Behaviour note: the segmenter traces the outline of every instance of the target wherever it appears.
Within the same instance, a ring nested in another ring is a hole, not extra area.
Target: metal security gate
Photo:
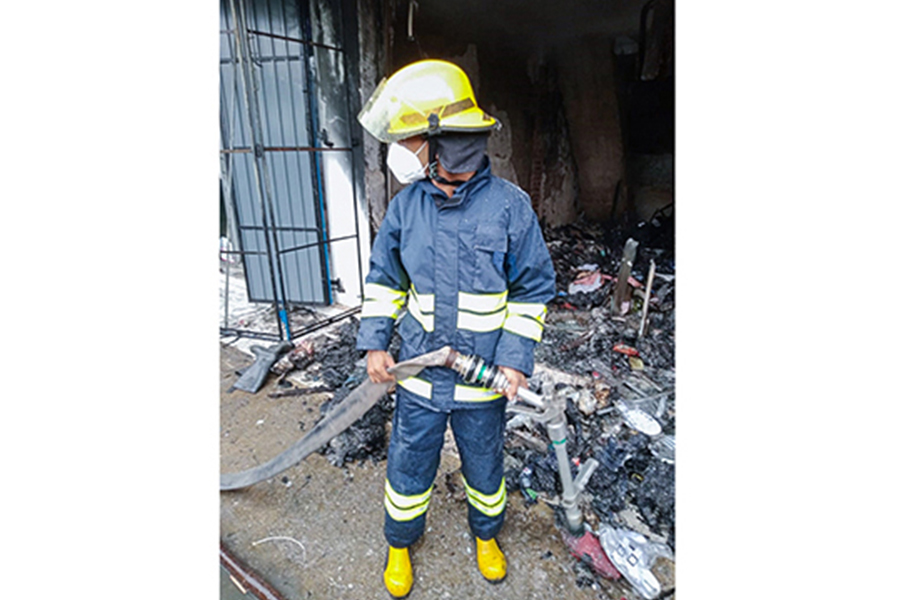
[[[222,194],[229,236],[239,248],[225,252],[241,256],[249,301],[274,303],[278,317],[278,339],[290,339],[289,307],[295,305],[331,305],[334,301],[332,286],[337,284],[330,271],[329,245],[337,240],[328,237],[326,188],[323,182],[323,153],[346,153],[354,157],[349,143],[340,146],[329,139],[328,131],[319,124],[320,96],[315,51],[336,53],[343,70],[343,50],[336,45],[314,42],[309,0],[220,0],[220,103],[222,170]],[[229,326],[227,303],[223,331],[269,338],[264,332],[242,331]],[[340,240],[355,238],[359,254],[358,222],[355,235],[343,236]],[[323,10],[321,1],[314,7],[319,13]],[[324,95],[334,96],[335,90],[327,90]]]

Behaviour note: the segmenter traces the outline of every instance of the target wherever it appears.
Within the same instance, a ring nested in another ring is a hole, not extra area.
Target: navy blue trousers
[[[392,547],[403,548],[413,544],[425,530],[426,513],[439,462],[448,418],[460,455],[468,502],[468,523],[473,534],[484,540],[494,538],[502,527],[505,513],[506,489],[503,474],[503,436],[505,425],[505,402],[494,402],[484,407],[455,410],[448,413],[431,410],[423,406],[416,396],[398,386],[388,458],[385,492],[385,537]]]

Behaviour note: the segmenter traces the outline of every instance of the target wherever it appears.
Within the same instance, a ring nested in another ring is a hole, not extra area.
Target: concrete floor
[[[277,477],[241,491],[221,492],[220,536],[227,549],[266,580],[288,600],[389,598],[381,580],[386,544],[382,535],[383,513],[383,490],[386,462],[353,464],[343,469],[332,466],[322,455],[314,454]],[[541,503],[526,508],[520,494],[511,492],[505,525],[498,538],[509,560],[508,578],[500,585],[490,585],[478,574],[466,518],[466,501],[459,478],[459,463],[452,446],[445,449],[429,511],[426,535],[411,548],[416,581],[409,598],[415,600],[461,598],[484,599],[504,598],[543,599],[639,599],[627,584],[603,581],[593,587],[578,588],[575,584],[575,560],[569,556],[553,523],[552,509]],[[319,419],[319,406],[328,395],[274,399],[266,397],[275,382],[273,377],[259,393],[225,392],[236,379],[235,370],[250,365],[252,358],[234,347],[221,346],[221,472],[240,471],[270,459],[300,438]]]

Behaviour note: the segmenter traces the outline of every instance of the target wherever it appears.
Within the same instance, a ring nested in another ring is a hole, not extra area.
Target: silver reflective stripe
[[[394,490],[387,479],[385,481],[385,492],[384,505],[391,518],[397,521],[406,521],[411,520],[426,512],[428,507],[433,486],[425,492],[421,494],[408,496],[400,494]]]
[[[466,312],[459,310],[458,315],[457,328],[477,332],[487,332],[496,330],[501,328],[506,317],[506,312],[501,310],[493,314],[489,314],[485,315]]]
[[[503,330],[540,342],[542,335],[543,328],[541,324],[535,320],[529,317],[514,315],[507,315],[506,319],[503,325]]]
[[[395,319],[402,310],[407,296],[406,292],[392,289],[386,286],[374,283],[366,283],[364,287],[364,297],[361,314],[361,318],[370,317],[387,317]]]
[[[496,312],[503,309],[506,305],[508,291],[501,292],[503,293],[487,294],[476,294],[463,292],[459,292],[458,297],[458,307],[460,310],[483,314]]]
[[[429,382],[417,377],[409,377],[398,381],[399,385],[408,391],[417,395],[430,399],[432,395],[432,384]]]
[[[408,306],[409,312],[420,324],[426,332],[434,332],[434,310],[435,298],[434,294],[418,294],[413,286],[410,293]]]
[[[426,313],[433,313],[435,309],[435,294],[422,294],[417,291],[414,284],[411,287],[411,292],[420,306],[422,311]]]
[[[456,384],[454,394],[454,400],[464,402],[475,402],[490,401],[501,397],[501,394],[486,388],[461,385]]]

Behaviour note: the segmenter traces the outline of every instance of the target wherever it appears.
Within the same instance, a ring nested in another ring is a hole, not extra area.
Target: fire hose
[[[566,447],[567,427],[564,398],[553,394],[547,402],[538,394],[520,387],[516,396],[529,406],[510,404],[508,411],[524,414],[539,422],[544,423],[556,454],[563,491],[561,504],[566,526],[563,537],[566,544],[574,555],[585,561],[604,577],[617,579],[620,575],[603,551],[596,535],[586,530],[578,503],[579,498],[588,480],[599,464],[594,458],[588,458],[573,479]],[[349,427],[381,399],[394,382],[376,383],[368,378],[340,402],[303,437],[289,448],[266,463],[241,472],[220,474],[220,490],[238,490],[270,478],[295,465]],[[465,382],[500,391],[506,390],[511,384],[498,367],[486,363],[481,357],[462,354],[446,346],[440,349],[394,365],[387,370],[398,380],[416,375],[426,367],[443,366],[457,372]]]

